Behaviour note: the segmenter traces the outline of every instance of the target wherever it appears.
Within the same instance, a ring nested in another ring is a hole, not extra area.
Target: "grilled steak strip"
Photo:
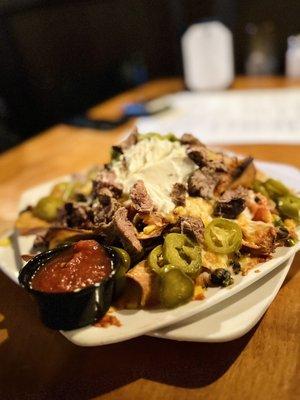
[[[138,132],[136,128],[135,128],[131,134],[124,140],[119,144],[117,145],[112,146],[113,150],[119,153],[123,154],[125,150],[136,144],[138,140]]]
[[[206,199],[212,199],[214,196],[214,190],[218,182],[218,179],[216,175],[213,171],[206,167],[193,172],[190,176],[188,180],[188,191],[189,195],[194,196],[199,196]]]
[[[200,244],[204,243],[203,242],[204,229],[204,225],[201,219],[200,218],[190,217],[183,217],[180,222],[180,226],[181,232],[190,236]]]
[[[187,154],[190,159],[197,165],[201,168],[207,166],[213,169],[217,172],[227,172],[227,168],[224,162],[223,155],[212,151],[205,147],[201,145],[192,145],[187,147]]]
[[[242,187],[239,187],[236,189],[224,191],[226,192],[220,197],[219,201],[215,204],[214,215],[219,216],[230,219],[234,219],[245,209],[246,205],[246,199],[248,192],[248,190]]]
[[[205,147],[205,145],[200,142],[196,137],[191,134],[187,133],[186,133],[181,137],[180,142],[184,145],[196,145]]]
[[[187,190],[185,185],[180,183],[175,183],[172,188],[172,190],[170,196],[172,200],[176,206],[183,206],[185,205]]]
[[[133,186],[131,189],[130,193],[130,197],[132,201],[134,207],[138,212],[142,212],[148,213],[152,211],[154,207],[152,200],[150,197],[142,180],[138,180]]]
[[[228,202],[218,202],[215,207],[214,211],[214,215],[217,216],[230,219],[235,219],[245,208],[245,200],[241,198],[235,198],[237,199],[233,199]]]
[[[126,249],[131,253],[140,253],[142,250],[142,246],[136,235],[136,231],[134,226],[127,217],[128,213],[127,209],[124,207],[120,207],[115,213],[113,218],[115,229],[117,233],[120,237],[120,239],[125,249]]]
[[[94,216],[93,211],[91,207],[85,203],[79,203],[67,202],[64,206],[61,212],[59,220],[61,225],[67,227],[73,228],[88,229],[92,228],[94,224]]]
[[[116,181],[116,176],[115,172],[110,170],[106,168],[103,169],[103,170],[99,172],[97,176],[93,182],[93,189],[92,193],[94,198],[98,197],[102,189],[105,188],[109,189],[113,194],[117,198],[121,196],[123,188],[121,184],[117,182]]]

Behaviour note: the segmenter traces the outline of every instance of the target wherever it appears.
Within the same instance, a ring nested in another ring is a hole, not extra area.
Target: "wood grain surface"
[[[112,400],[153,399],[157,400],[190,399],[221,400],[242,399],[272,399],[291,400],[300,398],[300,257],[296,256],[294,263],[278,295],[259,324],[242,338],[228,343],[214,344],[176,342],[147,337],[142,337],[122,343],[95,348],[80,348],[70,343],[58,333],[47,329],[38,320],[36,308],[30,297],[0,272],[0,399],[89,399],[94,398]],[[0,228],[2,232],[11,227],[15,218],[19,196],[25,189],[49,179],[85,168],[90,165],[108,160],[108,150],[135,122],[131,121],[120,129],[109,132],[75,128],[64,125],[56,126],[0,156]],[[121,95],[91,109],[88,114],[93,118],[113,118],[119,115],[123,102],[130,100],[144,100],[184,88],[180,79],[166,79],[153,82]],[[262,159],[290,163],[300,168],[300,146],[282,145],[242,145],[228,148]],[[300,86],[300,82],[277,77],[251,78],[240,77],[234,82],[232,89],[248,88]]]

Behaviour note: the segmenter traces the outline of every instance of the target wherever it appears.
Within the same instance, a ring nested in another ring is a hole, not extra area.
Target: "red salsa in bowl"
[[[96,284],[111,275],[112,271],[112,263],[104,248],[96,240],[81,240],[52,258],[39,268],[33,276],[31,280],[31,288],[35,290],[49,293],[68,292],[72,292]]]
[[[65,330],[77,329],[96,322],[106,313],[110,306],[115,292],[116,277],[121,265],[120,257],[113,247],[102,246],[100,240],[89,239],[83,240],[47,251],[36,256],[23,267],[18,278],[20,283],[35,299],[39,307],[40,315],[44,324],[52,329]]]

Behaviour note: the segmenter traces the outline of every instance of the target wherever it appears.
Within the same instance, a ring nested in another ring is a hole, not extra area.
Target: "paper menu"
[[[149,117],[138,118],[137,125],[141,132],[147,132],[154,131],[162,133],[174,132],[179,135],[185,132],[190,132],[196,135],[205,143],[223,144],[264,143],[300,143],[300,89],[264,89],[260,90],[241,90],[206,92],[181,92],[160,98],[171,106],[171,110]]]

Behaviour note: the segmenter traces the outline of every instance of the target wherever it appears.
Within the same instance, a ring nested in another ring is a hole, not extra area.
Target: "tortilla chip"
[[[48,245],[49,249],[52,249],[57,247],[67,242],[73,242],[82,239],[87,239],[91,237],[92,236],[94,236],[92,231],[84,230],[80,229],[66,228],[51,227],[53,228],[50,228],[45,236],[45,242],[50,244]]]
[[[127,308],[152,307],[158,304],[159,294],[159,280],[156,274],[152,271],[148,265],[146,260],[143,260],[134,267],[128,271],[126,275],[127,277],[126,288],[118,303],[118,308]]]
[[[48,222],[34,216],[32,212],[33,211],[25,211],[20,213],[18,218],[16,221],[15,226],[18,231],[20,235],[27,235],[36,234],[46,230],[50,225]]]

